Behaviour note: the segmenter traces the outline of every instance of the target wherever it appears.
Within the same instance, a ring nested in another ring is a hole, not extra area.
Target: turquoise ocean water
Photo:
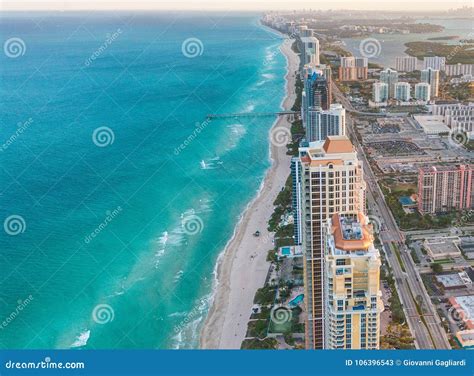
[[[239,14],[42,13],[3,15],[0,26],[3,48],[0,58],[0,145],[0,222],[0,348],[190,348],[198,346],[199,330],[207,312],[215,278],[215,262],[229,240],[242,211],[257,192],[269,163],[268,134],[274,118],[206,120],[206,114],[253,111],[277,111],[284,96],[285,59],[278,51],[282,39],[258,25],[258,14]]]

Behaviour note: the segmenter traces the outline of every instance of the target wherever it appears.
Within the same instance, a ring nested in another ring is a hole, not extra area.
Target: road
[[[367,186],[366,194],[371,211],[380,222],[380,239],[383,245],[387,259],[393,271],[396,286],[407,320],[410,329],[415,340],[416,347],[423,349],[452,349],[435,308],[433,306],[405,243],[404,235],[400,230],[386,202],[362,147],[353,130],[352,118],[348,115],[346,119],[346,131],[356,148],[358,155],[364,166],[364,175]],[[336,100],[343,104],[346,109],[353,112],[353,108],[350,102],[339,90],[333,82],[333,94]],[[401,264],[398,258],[396,252],[400,254]]]

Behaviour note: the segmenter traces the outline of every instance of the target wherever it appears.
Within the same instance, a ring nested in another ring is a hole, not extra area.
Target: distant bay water
[[[373,34],[368,37],[374,38],[380,43],[380,54],[374,58],[370,58],[370,61],[381,65],[385,67],[390,67],[395,68],[396,56],[406,56],[405,52],[406,48],[404,44],[408,42],[419,41],[429,41],[428,38],[435,38],[445,36],[458,36],[459,38],[451,40],[432,40],[432,42],[447,43],[449,44],[458,43],[460,39],[472,39],[473,27],[473,23],[471,19],[445,19],[428,18],[415,21],[418,23],[426,23],[440,25],[445,28],[442,32],[436,33],[418,33],[404,34]],[[350,52],[357,56],[361,55],[360,48],[361,43],[365,38],[345,38],[343,41]]]
[[[198,336],[212,296],[216,263],[248,202],[255,196],[270,164],[268,137],[274,118],[239,118],[205,121],[208,113],[279,111],[284,94],[285,58],[279,53],[280,37],[259,26],[257,14],[149,13],[11,13],[2,15],[0,27],[4,49],[0,59],[0,144],[0,217],[3,227],[0,232],[0,348],[190,348],[198,346]]]

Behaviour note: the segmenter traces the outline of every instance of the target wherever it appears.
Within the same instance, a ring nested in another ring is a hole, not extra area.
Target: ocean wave
[[[165,255],[168,248],[182,245],[185,241],[184,232],[181,225],[177,225],[174,229],[169,232],[165,230],[161,235],[158,240],[158,246],[155,252],[155,268],[157,268],[160,262],[160,259]]]
[[[242,123],[237,123],[226,126],[231,129],[231,135],[229,138],[229,145],[227,149],[228,150],[230,150],[236,147],[241,139],[243,138],[247,131],[245,127]],[[247,111],[245,112],[249,112],[251,111]]]
[[[173,280],[176,284],[182,277],[184,273],[184,271],[183,270],[179,270],[175,275]]]
[[[186,315],[188,313],[184,311],[181,312],[175,312],[171,314],[168,315],[169,318],[176,317],[182,317]]]
[[[183,227],[183,220],[195,216],[199,216],[205,213],[213,212],[213,201],[206,197],[200,199],[197,208],[190,208],[181,213],[179,222],[175,223],[173,229],[163,231],[157,241],[157,247],[155,253],[155,268],[157,268],[160,263],[162,257],[165,256],[168,250],[182,246],[186,241],[186,233]],[[220,164],[220,158],[216,156],[217,157],[212,158],[213,163]],[[177,276],[184,271],[180,271],[175,275]]]
[[[215,169],[222,165],[222,162],[221,162],[219,157],[215,157],[208,160],[201,160],[200,163],[201,169],[206,170]]]
[[[85,331],[81,333],[77,336],[75,340],[70,346],[70,348],[76,348],[86,346],[87,343],[90,337],[90,330],[85,330]]]
[[[196,301],[195,300],[194,308],[190,311],[185,313],[185,318],[174,327],[181,329],[171,338],[172,348],[177,349],[182,349],[197,348],[199,343],[200,328],[203,323],[210,305],[210,302],[212,298],[212,293],[211,293]]]
[[[212,212],[213,210],[213,203],[214,201],[209,198],[204,198],[199,200],[199,207],[198,212],[201,213]],[[219,161],[218,164],[220,161],[219,159]]]
[[[251,103],[247,105],[244,111],[245,112],[253,112],[255,109],[255,104]],[[264,76],[263,74],[262,76]]]

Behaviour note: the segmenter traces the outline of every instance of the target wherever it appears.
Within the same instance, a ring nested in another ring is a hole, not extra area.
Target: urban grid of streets
[[[451,349],[448,339],[437,312],[429,297],[404,241],[404,236],[401,232],[386,202],[362,147],[352,127],[352,120],[349,113],[346,122],[346,130],[356,148],[359,159],[363,162],[365,179],[367,186],[367,198],[370,212],[381,221],[379,236],[385,252],[386,257],[393,272],[395,283],[410,329],[415,340],[415,347],[422,349]],[[357,112],[349,101],[340,91],[336,85],[332,83],[334,97],[345,107],[348,112]],[[399,252],[403,265],[401,265],[397,256],[394,252]]]

